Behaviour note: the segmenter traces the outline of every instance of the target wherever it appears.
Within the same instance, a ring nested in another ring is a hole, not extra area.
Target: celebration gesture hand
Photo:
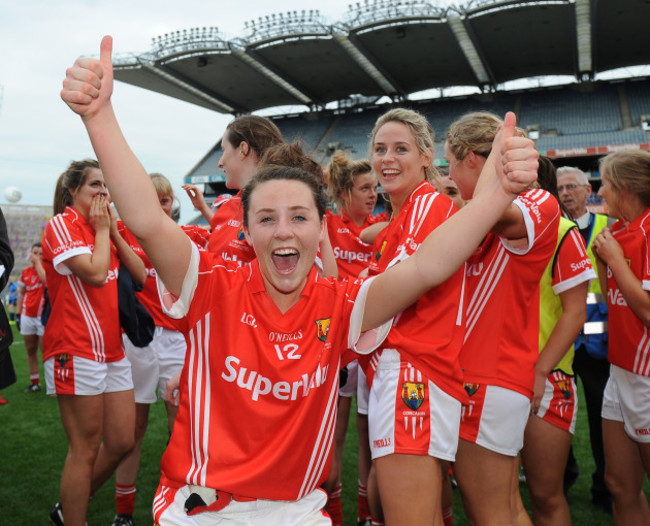
[[[535,148],[533,141],[517,134],[515,113],[509,112],[505,115],[504,123],[494,139],[493,146],[487,162],[494,162],[499,182],[505,192],[509,194],[518,194],[528,189],[537,179],[538,162],[539,154]]]
[[[110,104],[110,99],[113,89],[112,44],[112,37],[106,35],[102,40],[100,50],[100,59],[81,57],[77,59],[72,67],[67,69],[61,93],[61,97],[72,110],[83,118],[90,118],[95,115],[104,107]]]

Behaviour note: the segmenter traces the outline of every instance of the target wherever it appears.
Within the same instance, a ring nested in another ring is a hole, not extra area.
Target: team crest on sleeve
[[[465,390],[470,397],[474,395],[480,388],[480,384],[464,383],[463,385]]]
[[[425,399],[425,388],[424,383],[405,382],[402,386],[402,391],[401,395],[403,401],[410,410],[417,410],[421,406]]]
[[[317,335],[318,339],[325,343],[330,326],[331,318],[323,318],[325,319],[320,319],[315,322],[317,326]]]

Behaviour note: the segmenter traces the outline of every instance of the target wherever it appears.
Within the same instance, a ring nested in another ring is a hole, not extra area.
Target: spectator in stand
[[[605,479],[613,500],[614,521],[617,526],[630,525],[650,525],[650,514],[647,498],[643,490],[644,477],[650,476],[650,357],[648,335],[650,322],[650,152],[638,150],[622,150],[600,159],[602,183],[598,195],[606,200],[610,215],[618,220],[610,229],[605,228],[594,238],[593,247],[596,255],[602,292],[607,293],[609,333],[617,336],[609,341],[608,358],[611,364],[610,375],[604,392],[602,412],[604,447],[606,463]]]
[[[42,264],[42,252],[41,243],[34,243],[32,247],[29,256],[30,265],[23,270],[18,281],[18,293],[16,321],[24,342],[27,354],[27,361],[30,377],[30,384],[24,392],[36,392],[41,390],[40,382],[38,350],[42,348],[42,340],[44,329],[41,319],[44,307],[45,271]]]
[[[591,280],[587,300],[587,321],[575,343],[574,369],[575,373],[582,383],[587,410],[591,451],[595,462],[595,469],[592,475],[591,493],[593,504],[611,512],[611,496],[605,484],[605,459],[603,446],[601,414],[604,390],[608,379],[610,366],[607,360],[608,339],[607,322],[607,302],[601,291],[599,279]],[[587,202],[592,192],[592,188],[585,173],[577,167],[564,166],[557,169],[557,183],[559,200],[568,212],[570,217],[577,225],[585,241],[593,268],[598,273],[595,256],[592,247],[593,241],[602,230],[613,223],[606,215],[590,212],[587,208]],[[577,475],[577,466],[572,468],[571,457],[567,472],[567,486]]]
[[[455,216],[430,234],[411,257],[371,280],[340,281],[319,278],[313,264],[320,238],[325,235],[325,205],[319,181],[299,168],[265,166],[246,187],[242,195],[246,238],[255,248],[256,260],[235,270],[194,247],[185,234],[160,209],[152,184],[122,135],[110,102],[112,87],[111,37],[102,39],[100,59],[80,58],[68,69],[61,96],[80,115],[107,176],[117,208],[128,228],[137,236],[157,272],[162,306],[187,330],[189,347],[180,384],[180,408],[170,443],[163,458],[161,484],[154,503],[154,521],[162,526],[174,524],[326,525],[332,522],[321,512],[326,499],[319,488],[325,479],[333,434],[338,374],[326,374],[352,358],[347,348],[355,346],[367,353],[380,344],[393,316],[411,305],[419,296],[454,275],[518,192],[536,178],[537,156],[530,141],[514,136],[514,114],[509,114],[473,201]],[[421,387],[413,384],[405,405],[419,404]],[[393,495],[407,511],[413,506],[407,495]],[[428,505],[415,498],[417,508]]]
[[[58,526],[69,526],[83,526],[90,497],[112,474],[120,461],[134,445],[135,407],[130,366],[122,347],[118,309],[117,278],[121,261],[137,282],[144,283],[146,271],[142,262],[118,233],[116,220],[112,214],[102,172],[96,160],[73,161],[57,181],[53,205],[54,217],[47,223],[43,236],[43,262],[52,310],[43,336],[45,375],[48,396],[56,394],[63,426],[68,439],[68,448],[60,484],[60,500],[50,512],[50,519]]]
[[[544,190],[535,188],[520,193],[466,264],[465,333],[459,360],[464,372],[465,391],[469,398],[464,402],[457,455],[454,471],[470,522],[479,526],[514,524],[514,508],[512,500],[512,489],[519,471],[518,454],[522,447],[535,381],[535,365],[539,356],[539,311],[540,299],[539,282],[556,246],[560,213],[558,203],[552,195]],[[451,177],[460,188],[462,199],[471,200],[480,185],[478,177],[492,150],[492,144],[502,121],[491,113],[478,112],[465,115],[451,125],[446,137],[445,154]],[[531,524],[526,516],[522,524]]]

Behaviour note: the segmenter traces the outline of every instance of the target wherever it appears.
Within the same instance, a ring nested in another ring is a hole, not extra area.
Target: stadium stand
[[[650,51],[644,38],[646,21],[650,18],[650,3],[634,0],[599,2],[588,0],[471,0],[445,7],[425,0],[362,0],[351,5],[342,19],[330,24],[316,9],[272,14],[247,23],[242,36],[227,42],[216,27],[176,30],[153,39],[151,51],[137,56],[132,54],[114,58],[115,79],[217,111],[237,115],[260,110],[269,117],[273,107],[292,109],[271,116],[288,141],[299,137],[324,166],[337,148],[354,159],[368,156],[368,135],[378,115],[394,105],[411,107],[427,115],[437,135],[436,164],[444,164],[442,142],[448,125],[464,112],[483,110],[502,115],[510,109],[518,115],[519,125],[537,139],[538,148],[559,163],[576,164],[597,179],[597,158],[622,146],[649,149],[650,111],[650,79],[630,77],[623,72],[618,80],[603,80],[599,75],[615,69],[650,64]],[[204,185],[207,198],[226,192],[223,174],[217,167],[220,147],[218,142],[186,176],[185,181]],[[562,86],[531,88],[513,87],[512,82],[544,76],[563,76]],[[427,100],[414,100],[424,89],[436,92]]]
[[[23,269],[30,264],[28,260],[29,253],[33,244],[41,240],[43,230],[47,222],[52,216],[52,206],[20,205],[3,204],[2,209],[7,225],[10,244],[15,256],[15,264],[13,274],[19,276]]]

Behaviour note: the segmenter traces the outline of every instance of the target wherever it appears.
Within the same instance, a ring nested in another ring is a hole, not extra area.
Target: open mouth
[[[274,266],[278,272],[284,273],[288,273],[294,270],[298,263],[300,256],[299,252],[297,250],[290,248],[283,248],[273,251],[272,255],[272,259]]]

